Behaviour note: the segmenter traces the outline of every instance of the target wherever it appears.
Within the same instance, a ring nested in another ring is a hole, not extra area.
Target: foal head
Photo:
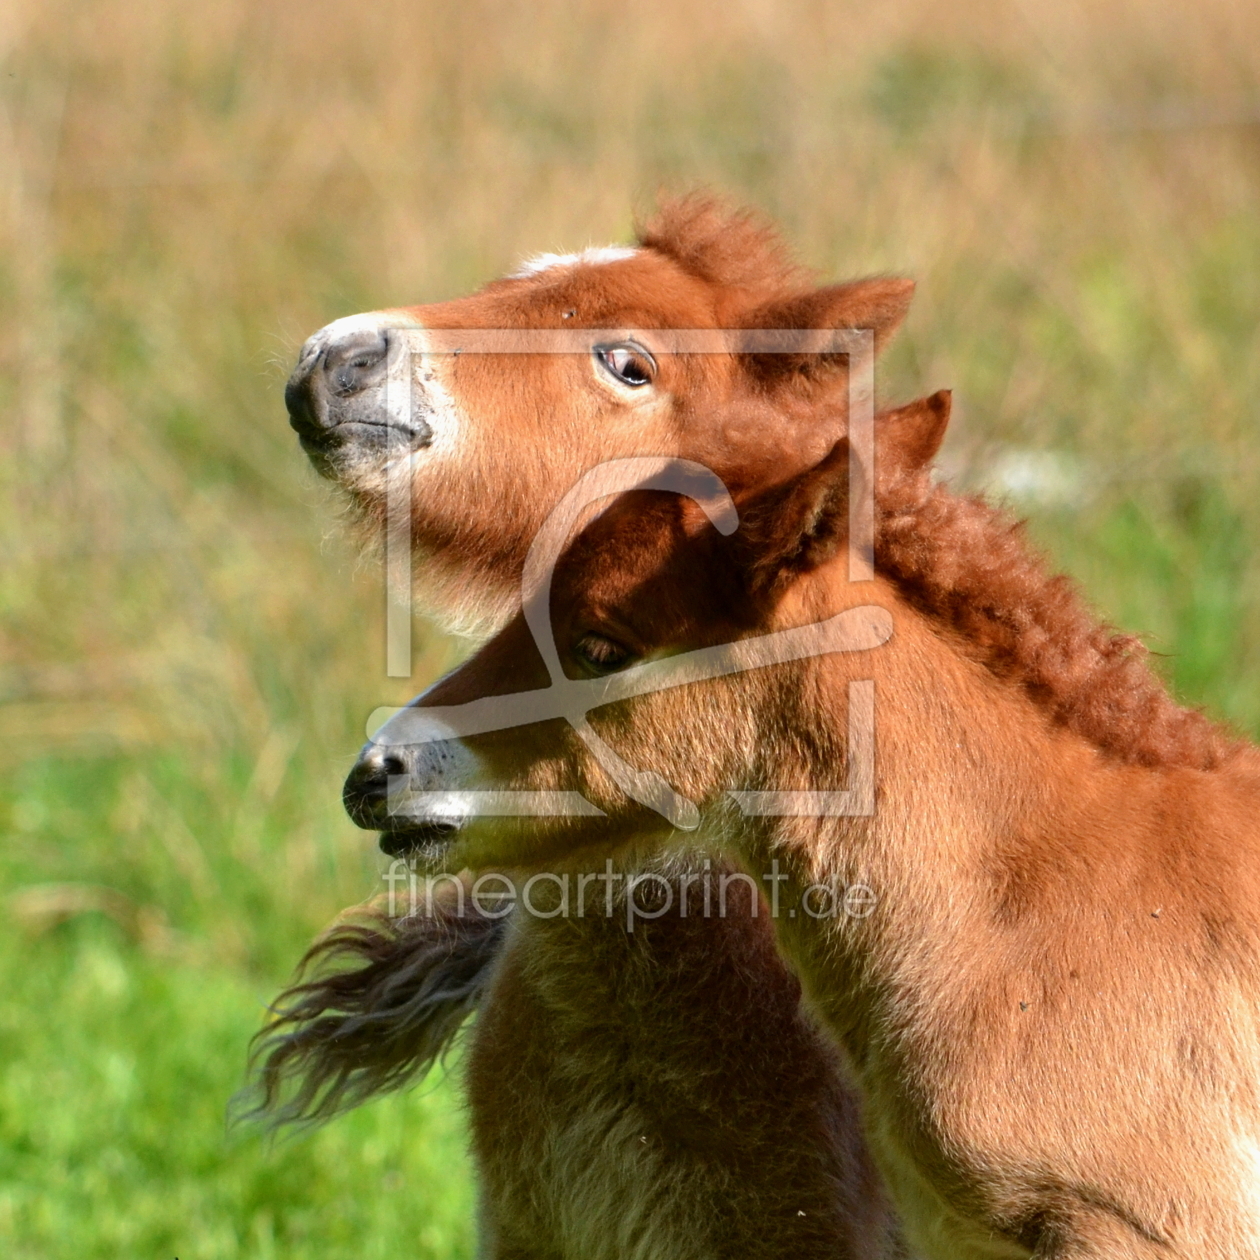
[[[806,735],[790,719],[803,702],[825,709],[849,678],[864,678],[862,650],[877,647],[892,631],[888,584],[847,581],[847,529],[851,476],[849,441],[842,437],[816,465],[767,488],[756,477],[750,490],[733,478],[730,498],[699,478],[693,496],[652,490],[625,493],[575,539],[554,568],[544,637],[537,609],[528,604],[487,645],[379,732],[347,782],[347,803],[361,825],[382,827],[386,851],[439,850],[458,839],[461,858],[473,864],[529,865],[563,859],[589,846],[658,845],[677,829],[730,822],[727,792],[806,789],[819,761],[845,766],[844,722],[811,721]],[[903,483],[920,475],[943,439],[949,403],[944,393],[877,418],[876,443],[882,479]],[[391,769],[390,795],[378,791],[382,765]]]
[[[344,487],[367,522],[382,522],[388,501],[410,500],[412,546],[427,564],[420,578],[432,613],[470,627],[500,624],[509,611],[529,543],[553,506],[586,469],[617,456],[659,455],[699,460],[723,477],[735,464],[786,473],[813,465],[845,431],[849,381],[846,355],[818,353],[808,336],[761,353],[749,331],[868,329],[878,351],[903,320],[913,287],[909,280],[878,278],[819,288],[789,260],[771,230],[710,200],[693,197],[667,205],[630,246],[537,257],[478,293],[456,300],[358,315],[336,321],[309,338],[285,393],[292,423],[315,466]]]

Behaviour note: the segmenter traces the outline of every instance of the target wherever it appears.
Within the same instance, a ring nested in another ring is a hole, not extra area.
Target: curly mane
[[[877,567],[896,584],[909,603],[963,637],[990,672],[1019,686],[1059,724],[1090,740],[1109,756],[1128,763],[1207,770],[1217,767],[1239,748],[1239,742],[1200,712],[1177,705],[1149,664],[1147,649],[1137,636],[1118,633],[1093,615],[1070,578],[1048,575],[1044,559],[1028,544],[1023,524],[978,497],[959,497],[921,471],[880,485],[877,495]]]
[[[502,920],[464,911],[463,903],[449,904],[445,886],[426,913],[393,920],[380,903],[358,908],[314,943],[298,966],[298,977],[273,1004],[274,1021],[255,1036],[251,1053],[251,1082],[232,1109],[238,1120],[267,1119],[273,1126],[316,1123],[417,1081],[444,1056],[483,997],[504,940],[506,925]]]

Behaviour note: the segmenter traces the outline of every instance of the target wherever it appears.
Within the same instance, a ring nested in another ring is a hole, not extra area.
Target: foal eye
[[[581,663],[594,673],[603,674],[615,672],[629,664],[634,657],[629,649],[611,639],[595,633],[588,633],[578,640],[573,649],[575,655]]]
[[[624,342],[594,346],[594,354],[607,371],[621,383],[636,388],[650,384],[655,374],[656,365],[650,354],[634,342]]]

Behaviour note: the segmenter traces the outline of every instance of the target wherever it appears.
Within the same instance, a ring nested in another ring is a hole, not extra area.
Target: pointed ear
[[[785,334],[783,351],[759,354],[754,346],[743,356],[746,368],[763,386],[772,387],[791,381],[815,381],[832,375],[847,361],[847,355],[831,350],[833,331],[843,329],[869,329],[874,333],[875,353],[879,354],[903,321],[913,295],[914,281],[896,277],[876,277],[843,284],[829,286],[760,306],[745,316],[741,324],[751,330],[766,330]]]
[[[920,471],[936,457],[944,438],[951,412],[951,391],[941,390],[928,397],[878,415],[875,420],[876,469],[880,484],[885,483],[889,478]]]
[[[850,452],[848,438],[842,438],[819,464],[791,481],[766,492],[740,508],[741,524],[739,533],[750,588],[759,594],[768,591],[782,581],[816,567],[837,553],[847,536]]]
[[[847,541],[849,524],[850,450],[848,438],[841,439],[821,462],[788,483],[776,487],[741,505],[739,539],[743,547],[749,589],[755,596],[773,592],[778,585],[831,559]],[[875,419],[875,458],[879,485],[925,469],[937,454],[947,428],[951,404],[951,392],[944,389],[928,397],[878,415]]]

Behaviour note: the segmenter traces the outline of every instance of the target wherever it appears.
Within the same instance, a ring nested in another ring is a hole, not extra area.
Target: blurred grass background
[[[920,279],[916,309],[881,378],[890,397],[952,385],[958,418],[946,459],[957,480],[1006,494],[1112,619],[1149,635],[1179,693],[1252,732],[1260,731],[1260,465],[1260,8],[1243,0],[813,3],[510,3],[10,0],[0,13],[0,1251],[11,1257],[453,1257],[470,1255],[473,1211],[457,1091],[445,1080],[272,1149],[222,1124],[251,1032],[313,931],[379,885],[372,843],[343,818],[338,792],[371,708],[414,691],[449,659],[449,645],[422,638],[413,684],[386,683],[379,576],[339,540],[335,500],[307,470],[283,416],[281,386],[303,337],[336,315],[460,294],[532,251],[620,239],[657,188],[709,183],[779,218],[804,259],[832,277],[891,269]]]

